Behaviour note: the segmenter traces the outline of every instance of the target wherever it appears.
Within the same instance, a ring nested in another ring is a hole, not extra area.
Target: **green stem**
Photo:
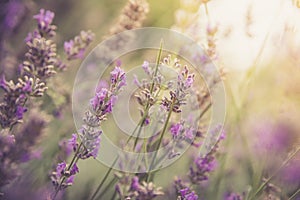
[[[291,200],[295,198],[300,192],[300,187],[291,197],[290,196],[288,200]]]
[[[74,164],[76,164],[78,162],[79,158],[77,155],[78,154],[80,149],[82,145],[82,142],[81,142],[76,151],[72,159],[70,164],[67,169],[67,171],[71,171],[70,170]],[[58,194],[60,190],[62,185],[66,179],[66,176],[62,176],[64,177],[62,178],[59,185],[55,191],[54,196],[53,194],[53,199],[51,200],[55,200],[55,199]]]
[[[119,156],[117,156],[110,168],[108,170],[103,178],[97,188],[93,194],[91,198],[91,200],[95,199],[95,198],[97,194],[100,190],[104,183],[107,179],[113,168],[119,158]]]
[[[114,200],[116,198],[117,192],[116,190],[115,190],[111,199],[112,200]]]
[[[172,114],[175,102],[176,99],[174,97],[173,100],[169,109],[169,112],[165,123],[161,134],[157,145],[156,148],[154,156],[151,162],[149,170],[149,174],[147,178],[148,183],[153,177],[150,176],[154,176],[155,172],[152,175],[151,172],[153,165],[158,153],[158,149],[159,149],[162,142],[163,137],[167,129],[169,121],[170,121],[171,115]]]
[[[286,166],[291,159],[300,151],[300,147],[298,147],[295,152],[290,155],[281,165],[266,181],[262,184],[261,185],[251,197],[249,198],[250,200],[255,198],[264,188],[278,173],[282,168]]]
[[[131,139],[132,139],[134,134],[138,128],[139,126],[139,131],[138,136],[139,136],[143,124],[148,114],[148,113],[150,106],[150,102],[148,101],[145,109],[143,117],[140,120],[138,124],[135,128],[133,132],[129,137],[126,142],[126,146],[128,144]],[[158,69],[159,63],[161,59],[163,42],[161,40],[160,47],[156,61],[155,71],[152,78],[153,79],[152,84],[150,90],[150,94],[152,94],[154,89],[155,83],[154,78],[157,74],[158,73]],[[92,200],[96,197],[97,193],[98,193],[111,172],[113,167],[116,163],[119,158],[119,155],[115,160],[110,168],[109,168],[104,177],[101,181],[96,190],[93,194],[91,200]],[[134,150],[138,141],[138,137],[136,137],[133,148]]]
[[[107,186],[102,190],[104,191],[100,193],[97,199],[101,199],[101,198],[112,186],[112,185],[116,183],[118,179],[115,177],[107,184]]]
[[[159,63],[161,59],[163,44],[162,40],[160,43],[160,48],[157,57],[156,62],[154,75],[153,73],[152,78],[152,83],[150,89],[150,95],[154,94],[153,93],[154,88],[155,84],[155,79],[154,79],[157,75],[158,71]],[[137,143],[141,132],[142,126],[143,126],[147,116],[150,108],[150,103],[148,98],[148,100],[144,110],[144,115],[143,113],[142,119],[138,125],[139,127],[140,125],[139,131],[134,143],[133,150],[135,149]],[[158,96],[159,92],[155,95]],[[131,137],[133,135],[132,133]]]

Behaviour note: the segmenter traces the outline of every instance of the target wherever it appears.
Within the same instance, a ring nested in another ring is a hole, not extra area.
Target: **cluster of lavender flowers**
[[[217,161],[216,158],[216,154],[218,151],[220,141],[224,139],[224,133],[219,137],[217,137],[220,130],[220,127],[217,127],[213,132],[205,137],[213,137],[213,142],[208,145],[210,149],[208,153],[203,155],[201,154],[195,157],[193,162],[190,166],[189,171],[187,177],[183,179],[176,177],[174,181],[174,186],[176,191],[178,195],[177,198],[181,200],[197,200],[198,196],[193,189],[193,186],[200,186],[209,180],[209,176],[216,168]],[[184,130],[183,126],[178,124],[170,129],[173,134],[175,129],[177,135],[178,131],[176,130]],[[200,146],[195,146],[193,147],[197,148]]]
[[[115,189],[121,199],[127,199],[146,200],[150,200],[155,198],[164,194],[161,187],[157,187],[151,182],[148,183],[144,181],[141,183],[139,177],[128,174],[121,173],[117,174],[116,172],[116,176],[118,176],[118,180],[119,180],[115,187]]]
[[[118,21],[115,26],[114,26],[110,29],[110,33],[111,35],[119,33],[126,30],[130,30],[141,27],[143,22],[146,18],[146,16],[149,11],[149,5],[147,1],[145,0],[129,0],[128,2],[123,9]]]
[[[3,74],[0,81],[0,86],[4,91],[4,96],[3,101],[0,105],[1,114],[0,115],[0,124],[2,128],[8,128],[12,129],[14,125],[22,121],[24,113],[27,111],[26,102],[31,97],[41,97],[47,89],[47,80],[66,66],[60,59],[57,54],[56,44],[52,39],[55,35],[56,26],[52,24],[54,16],[54,13],[48,10],[41,9],[39,14],[34,16],[38,23],[37,27],[33,32],[29,33],[25,40],[28,50],[25,55],[25,59],[20,66],[20,75],[15,83],[13,80],[7,81]],[[76,40],[75,44],[69,47],[66,51],[69,59],[72,57],[76,58],[80,58],[85,50],[92,40],[93,36],[92,32],[82,32],[80,36],[75,38]],[[71,41],[64,44],[66,46],[74,40]]]
[[[193,140],[203,137],[203,131],[194,127],[186,121],[182,120],[178,122],[178,118],[177,114],[182,112],[193,89],[193,84],[196,76],[191,72],[186,65],[182,66],[177,59],[171,61],[171,56],[161,59],[161,48],[157,57],[156,64],[151,66],[147,60],[142,65],[143,70],[150,80],[146,79],[140,81],[135,75],[134,83],[139,87],[135,94],[137,102],[140,106],[140,111],[141,117],[138,126],[150,126],[155,121],[160,121],[163,125],[162,129],[143,144],[138,143],[139,137],[135,139],[133,151],[141,153],[146,153],[153,150],[155,155],[150,158],[151,163],[148,167],[149,172],[139,174],[117,173],[111,182],[118,181],[115,187],[117,193],[121,199],[153,199],[164,194],[159,187],[156,191],[153,182],[155,172],[151,172],[155,166],[159,166],[161,159],[172,159],[176,153],[174,149],[169,149],[161,155],[156,154],[162,144],[167,145],[170,141],[165,133],[169,131],[174,143],[180,143],[184,141],[192,145],[196,148],[201,147],[201,142],[197,143]],[[192,185],[196,184],[200,184],[204,181],[208,180],[208,176],[215,168],[216,159],[215,158],[219,143],[224,137],[215,138],[220,131],[219,126],[211,136],[213,137],[208,145],[209,152],[196,158],[188,174],[189,181],[185,183],[179,178],[176,184],[177,198],[183,200],[195,200],[199,198],[196,192],[192,189]],[[168,67],[173,67],[178,73],[175,85],[173,81],[166,82],[164,77],[161,73],[160,65],[165,65]],[[158,119],[150,116],[154,114],[150,110],[154,105],[159,105],[163,115]],[[100,190],[113,166],[108,171],[93,196],[92,200]],[[102,197],[106,190],[105,188],[98,197]],[[125,147],[131,142],[126,142]],[[166,94],[165,90],[170,95],[161,95]],[[142,164],[141,168],[146,167]],[[126,161],[122,160],[120,164]],[[129,137],[128,141],[133,137]],[[152,188],[151,192],[148,188]],[[135,129],[134,131],[138,130],[142,129]]]
[[[0,167],[0,178],[1,176],[0,187],[8,184],[22,173],[21,169],[20,164],[25,163],[31,160],[40,158],[41,154],[40,150],[33,147],[37,144],[37,138],[39,138],[47,124],[47,117],[35,109],[29,113],[28,120],[20,129],[18,129],[15,135],[10,134],[8,130],[1,130],[0,139],[1,152],[0,153],[1,164]]]
[[[1,145],[0,154],[1,165],[0,167],[1,187],[11,182],[13,179],[21,174],[21,164],[38,157],[37,150],[34,149],[40,138],[46,125],[47,121],[42,113],[38,108],[40,103],[35,102],[35,108],[31,110],[24,121],[24,114],[28,111],[31,104],[31,98],[35,98],[42,97],[48,88],[47,83],[51,77],[66,67],[57,54],[56,44],[53,39],[56,33],[56,26],[52,24],[54,17],[54,13],[48,10],[41,9],[39,13],[33,17],[37,22],[37,27],[34,31],[29,33],[25,40],[27,47],[24,60],[19,66],[19,73],[15,81],[11,80],[6,80],[4,75],[1,75],[0,86],[3,91],[3,98],[0,104],[0,124],[2,128],[0,140]],[[93,37],[92,32],[85,32],[86,35],[82,34],[81,39],[76,45],[81,45],[81,55],[90,43]],[[21,126],[14,129],[15,125],[22,122],[24,122]]]
[[[126,85],[126,79],[125,72],[119,67],[121,66],[116,66],[114,70],[110,73],[110,87],[108,88],[102,87],[94,96],[90,101],[90,108],[85,114],[83,118],[84,123],[78,132],[78,137],[77,134],[72,134],[72,138],[68,140],[69,149],[72,148],[74,152],[74,155],[70,164],[68,164],[64,161],[58,164],[55,170],[51,176],[52,182],[55,187],[55,193],[52,199],[55,199],[58,192],[73,184],[75,174],[79,172],[77,165],[79,159],[83,160],[91,157],[96,158],[99,150],[100,144],[100,137],[102,133],[100,126],[105,119],[106,121],[106,116],[111,113],[113,107],[116,102],[118,94],[122,88],[122,87]]]

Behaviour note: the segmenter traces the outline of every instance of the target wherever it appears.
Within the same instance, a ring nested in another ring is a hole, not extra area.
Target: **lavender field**
[[[0,199],[7,200],[168,200],[300,200],[300,54],[300,0],[292,0],[126,0],[52,1],[48,0],[0,0]]]

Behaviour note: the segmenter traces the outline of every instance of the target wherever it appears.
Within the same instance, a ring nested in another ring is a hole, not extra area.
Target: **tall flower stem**
[[[174,97],[170,106],[168,115],[165,123],[161,134],[157,145],[156,148],[155,153],[150,165],[149,169],[149,173],[147,177],[147,182],[151,181],[153,178],[155,173],[156,172],[152,173],[151,172],[153,166],[158,153],[158,151],[162,142],[162,140],[166,131],[172,114],[175,102],[176,99]]]
[[[78,147],[71,161],[69,167],[68,165],[67,171],[69,171],[72,167],[72,166],[78,162],[79,158],[77,155],[79,152],[80,147],[81,149],[82,143],[83,142],[81,142]],[[62,185],[66,179],[65,175],[60,182],[58,186],[55,191],[55,192],[53,196],[53,200],[55,200],[57,195],[60,190]]]
[[[139,127],[139,131],[137,136],[135,140],[133,149],[135,149],[135,148],[137,144],[142,127],[148,114],[150,108],[150,104],[149,99],[145,107],[144,113],[142,117],[130,136],[129,137],[126,142],[126,146],[128,144],[133,137],[134,134],[137,130]],[[97,195],[97,194],[101,189],[103,185],[107,179],[117,161],[118,161],[119,157],[120,156],[117,156],[113,163],[107,171],[97,188],[93,194],[91,198],[91,200],[94,200]],[[155,71],[152,77],[152,82],[150,90],[150,94],[152,94],[155,86],[154,78],[157,74],[158,73],[158,69],[159,63],[161,59],[163,44],[163,43],[161,40],[159,50],[156,61]],[[100,195],[102,195],[101,193]]]
[[[294,158],[300,150],[300,146],[287,158],[275,172],[262,184],[260,186],[256,191],[249,199],[250,200],[255,198],[265,187],[280,171],[282,169],[288,164],[290,160]]]
[[[295,198],[300,192],[300,187],[291,197],[290,196],[288,200],[291,200]]]
[[[150,95],[154,94],[153,93],[154,88],[155,84],[155,77],[157,76],[159,64],[161,59],[162,52],[163,46],[163,41],[161,41],[159,51],[156,60],[155,70],[153,75],[152,76],[152,83],[150,89]],[[135,149],[137,143],[140,135],[141,129],[145,121],[149,111],[150,107],[150,101],[149,98],[145,107],[144,112],[142,119],[142,123],[140,124],[140,128],[137,136],[135,140],[133,149]],[[155,95],[158,96],[159,92]]]
[[[94,200],[96,196],[100,190],[107,179],[113,168],[117,161],[118,161],[119,157],[118,155],[116,158],[109,169],[108,170],[101,181],[97,188],[90,199],[93,200]]]

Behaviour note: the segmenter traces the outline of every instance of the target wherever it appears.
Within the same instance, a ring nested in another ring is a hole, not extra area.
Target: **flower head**
[[[231,193],[227,194],[224,198],[224,200],[242,200],[243,199],[241,195],[234,193]]]
[[[184,130],[183,124],[179,122],[180,123],[173,124],[170,129],[171,133],[173,136],[173,137],[177,137],[183,132],[181,131],[185,131]]]
[[[65,170],[67,165],[66,164],[65,162],[61,162],[60,164],[59,162],[56,168],[56,176],[59,180],[61,178],[64,173],[64,169]]]
[[[40,35],[49,35],[47,36],[51,37],[55,35],[56,26],[51,24],[54,18],[55,14],[49,10],[41,9],[39,14],[33,16],[33,18],[37,20],[38,22],[38,29],[40,33]]]
[[[144,63],[142,65],[143,70],[144,70],[147,75],[152,76],[152,70],[149,65],[149,62],[148,61],[144,61]]]
[[[34,19],[37,19],[39,24],[45,24],[47,26],[51,24],[55,15],[54,13],[48,10],[42,9],[41,9],[39,14],[33,16]]]
[[[72,136],[68,141],[68,145],[69,145],[72,150],[73,148],[73,151],[76,151],[78,145],[77,142],[77,134],[72,134]]]
[[[198,184],[204,181],[208,180],[209,173],[213,171],[215,169],[216,165],[216,161],[213,155],[211,154],[207,154],[207,155],[203,157],[201,156],[197,157],[194,161],[194,166],[191,166],[190,169],[189,173],[189,177],[192,183]]]
[[[187,187],[188,188],[181,189],[180,192],[180,196],[182,200],[198,200],[198,195],[196,195],[194,191],[191,191],[191,189]]]
[[[119,90],[124,86],[126,85],[126,75],[124,71],[124,70],[117,66],[116,66],[112,72],[110,73],[111,77],[111,84],[113,88],[118,91]]]
[[[94,34],[90,31],[81,31],[79,36],[77,36],[73,39],[64,43],[64,50],[68,57],[68,60],[81,59],[82,59],[87,48],[94,38]]]

